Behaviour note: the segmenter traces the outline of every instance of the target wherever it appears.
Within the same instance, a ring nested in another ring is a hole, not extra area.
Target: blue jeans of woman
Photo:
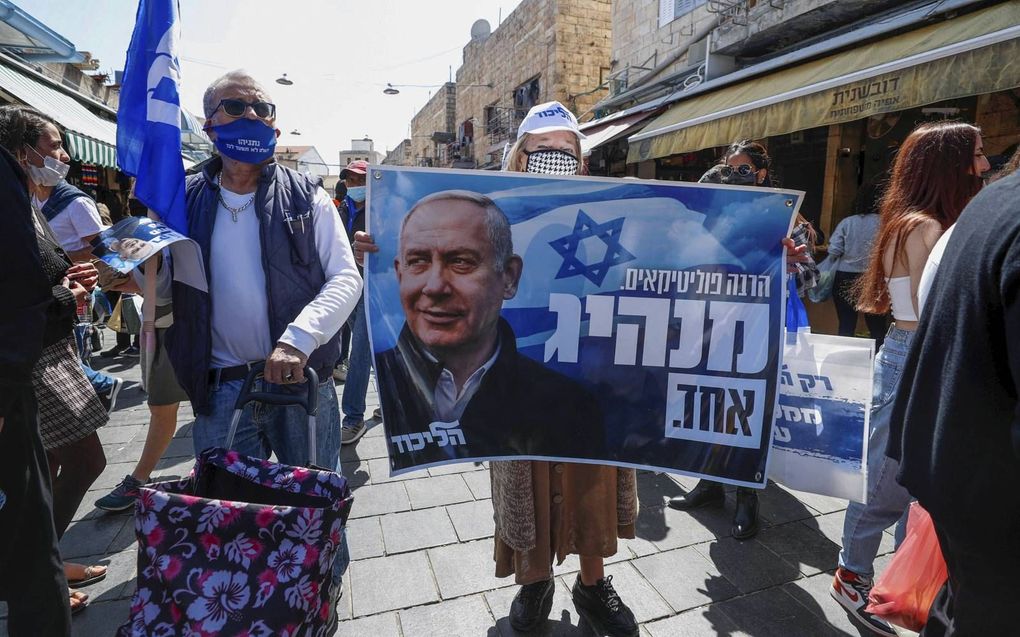
[[[906,490],[896,482],[895,476],[898,471],[898,462],[885,455],[888,439],[892,404],[913,333],[897,328],[894,323],[889,329],[881,349],[876,357],[868,443],[867,504],[851,502],[846,510],[839,561],[840,566],[865,578],[874,576],[874,563],[884,531],[899,520],[896,538],[897,546],[903,537],[906,513],[912,498]]]

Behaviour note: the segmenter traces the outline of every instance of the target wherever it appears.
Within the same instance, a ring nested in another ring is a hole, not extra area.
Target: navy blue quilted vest
[[[272,162],[261,169],[254,206],[260,222],[261,257],[267,285],[270,333],[274,344],[300,312],[318,293],[325,282],[325,275],[315,244],[311,217],[306,218],[303,229],[299,223],[292,224],[293,234],[284,219],[285,212],[294,215],[310,214],[319,181]],[[178,380],[187,393],[197,413],[208,414],[208,379],[211,357],[211,305],[209,294],[175,281],[173,285],[174,322],[166,336],[166,347]],[[189,176],[186,183],[188,234],[201,247],[207,274],[210,270],[209,251],[218,202],[218,188],[215,177],[223,165],[217,157],[201,174]],[[324,379],[329,377],[340,354],[339,332],[311,354],[307,363]]]

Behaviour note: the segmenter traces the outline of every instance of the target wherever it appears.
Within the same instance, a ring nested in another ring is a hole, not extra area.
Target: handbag
[[[947,579],[947,568],[930,515],[915,501],[910,507],[906,537],[870,593],[867,611],[897,625],[917,631],[924,627],[933,601]]]
[[[832,296],[834,285],[834,278],[841,260],[841,256],[833,257],[829,255],[822,263],[818,265],[819,277],[815,286],[807,290],[807,295],[810,301],[816,303],[820,303],[827,300]]]
[[[140,334],[142,328],[141,297],[133,294],[122,294],[121,299],[118,304],[121,306],[121,319],[124,333],[133,334]]]
[[[125,333],[126,331],[124,327],[122,318],[123,310],[123,295],[118,299],[111,312],[106,324],[107,328],[115,332],[121,333]]]

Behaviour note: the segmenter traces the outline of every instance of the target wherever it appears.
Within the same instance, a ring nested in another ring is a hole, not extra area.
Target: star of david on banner
[[[556,279],[566,278],[578,275],[582,275],[596,285],[601,285],[610,268],[637,258],[620,244],[620,236],[625,219],[621,217],[599,224],[589,217],[583,210],[579,209],[574,228],[571,234],[548,243],[563,257],[564,261],[556,275]],[[585,264],[577,256],[577,251],[581,241],[590,237],[599,237],[606,245],[606,251],[602,260],[592,264]]]

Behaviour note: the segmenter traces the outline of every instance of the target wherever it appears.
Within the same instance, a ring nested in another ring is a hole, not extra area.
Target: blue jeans
[[[339,414],[335,389],[331,376],[319,385],[316,425],[316,458],[309,459],[307,416],[302,408],[294,406],[278,406],[251,402],[245,407],[231,448],[243,454],[265,459],[274,451],[280,463],[296,466],[307,466],[312,464],[341,473],[339,457],[340,439]],[[235,403],[244,381],[237,380],[210,387],[210,415],[196,414],[193,430],[193,440],[196,456],[207,447],[225,447]],[[345,532],[334,566],[334,581],[338,583],[350,560]],[[253,387],[253,391],[279,391],[281,387],[258,380]]]
[[[366,397],[369,383],[372,360],[364,302],[364,297],[358,303],[349,320],[352,333],[349,354],[348,372],[342,395],[343,426],[356,426],[364,420],[366,405]]]
[[[867,504],[850,502],[845,514],[839,565],[867,579],[874,575],[874,562],[885,530],[898,521],[896,546],[903,540],[907,510],[912,499],[906,490],[896,482],[895,476],[898,471],[898,462],[886,456],[892,406],[913,332],[902,330],[892,325],[876,358],[868,445]]]
[[[74,333],[79,355],[82,358],[81,365],[86,376],[98,396],[107,396],[113,388],[115,382],[114,378],[102,372],[94,370],[84,359],[84,337],[87,326],[83,325],[75,325]]]

